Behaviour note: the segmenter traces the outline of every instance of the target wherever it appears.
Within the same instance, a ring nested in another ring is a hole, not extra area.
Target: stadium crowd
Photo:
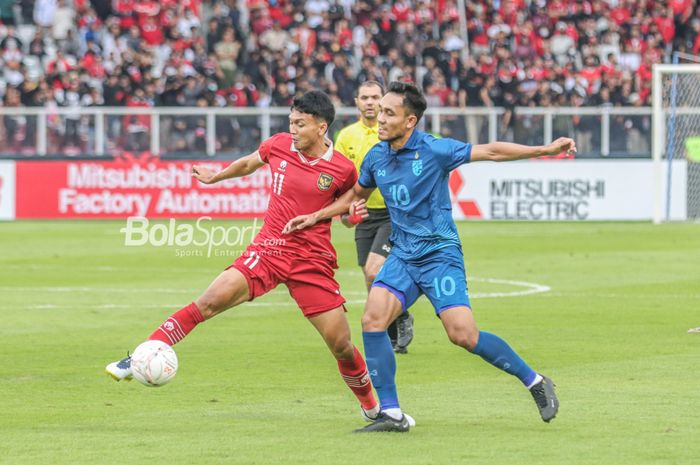
[[[244,0],[0,0],[0,100],[5,107],[166,106],[227,107],[288,106],[295,94],[312,89],[325,89],[336,103],[351,106],[358,83],[370,79],[385,83],[394,80],[414,81],[423,88],[430,106],[499,106],[508,109],[502,123],[503,136],[512,137],[511,109],[516,106],[650,105],[651,64],[668,61],[673,50],[700,54],[700,5],[694,0],[473,0],[467,2],[468,44],[461,34],[456,0],[398,0],[390,3],[371,0]],[[185,134],[169,141],[171,151],[204,147],[204,118],[184,117],[168,122]],[[57,147],[79,146],[87,130],[78,115],[49,119]],[[230,123],[217,121],[217,134],[223,133],[222,146],[247,145],[242,139],[256,139],[255,119]],[[110,120],[109,130],[126,132],[135,151],[147,144],[148,119],[133,117]],[[6,115],[0,127],[0,141],[31,139],[34,127]]]

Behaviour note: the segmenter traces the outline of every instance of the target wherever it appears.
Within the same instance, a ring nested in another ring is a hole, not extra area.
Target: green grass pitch
[[[123,222],[18,222],[0,224],[0,464],[366,464],[692,464],[700,461],[700,334],[686,334],[688,328],[700,325],[700,226],[691,224],[593,223],[460,223],[475,314],[480,327],[501,335],[536,369],[554,378],[561,401],[559,416],[550,424],[543,424],[527,391],[514,379],[450,344],[425,298],[414,306],[416,336],[408,355],[398,357],[398,386],[403,408],[415,417],[419,425],[407,435],[352,435],[351,430],[363,425],[356,402],[338,375],[336,365],[320,338],[293,305],[283,286],[258,301],[227,312],[200,326],[176,348],[181,366],[172,384],[155,389],[132,383],[115,383],[103,373],[104,366],[131,350],[171,313],[194,299],[233,257],[177,257],[178,247],[124,247]],[[346,295],[354,342],[361,346],[360,320],[365,292],[355,259],[352,232],[336,224],[332,232],[340,261],[339,280]]]

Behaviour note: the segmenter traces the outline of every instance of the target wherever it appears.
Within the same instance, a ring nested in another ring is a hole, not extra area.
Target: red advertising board
[[[16,218],[125,218],[131,216],[140,216],[152,218],[193,218],[204,216],[215,218],[243,218],[262,217],[267,209],[269,198],[270,173],[266,166],[249,176],[229,180],[212,185],[203,185],[190,175],[194,164],[205,165],[217,171],[227,166],[228,162],[174,161],[162,161],[155,159],[124,159],[115,161],[33,162],[16,162]]]

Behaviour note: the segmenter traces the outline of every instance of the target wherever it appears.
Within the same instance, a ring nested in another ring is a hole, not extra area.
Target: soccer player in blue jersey
[[[464,260],[457,229],[452,217],[448,185],[449,173],[462,164],[479,161],[509,161],[576,151],[574,140],[561,137],[549,145],[533,147],[503,142],[475,145],[446,138],[441,140],[415,129],[426,108],[426,101],[418,89],[410,84],[393,82],[380,102],[379,141],[366,156],[353,194],[348,193],[326,208],[291,220],[285,228],[287,232],[312,226],[317,222],[348,211],[352,214],[365,214],[364,201],[377,187],[386,200],[392,223],[392,252],[373,283],[362,320],[363,336],[368,369],[381,402],[381,410],[372,423],[356,432],[407,432],[411,426],[400,408],[395,381],[396,361],[386,330],[389,324],[424,294],[431,302],[444,327],[451,342],[480,357],[497,368],[517,377],[531,393],[544,421],[549,422],[557,414],[559,403],[551,380],[535,371],[502,339],[494,334],[478,329],[472,313],[467,288]]]

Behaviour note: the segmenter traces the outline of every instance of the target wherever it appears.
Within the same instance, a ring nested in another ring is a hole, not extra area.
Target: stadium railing
[[[0,158],[56,157],[99,158],[123,154],[148,152],[166,158],[234,158],[254,151],[260,142],[274,133],[287,130],[288,107],[258,108],[122,107],[39,108],[21,107],[17,108],[1,107],[0,112]],[[477,143],[504,140],[527,144],[542,144],[564,135],[577,139],[579,158],[651,158],[651,125],[652,109],[648,107],[602,107],[514,107],[511,112],[501,107],[483,108],[474,107],[462,108],[434,107],[427,109],[422,125],[423,129],[439,135]],[[339,108],[331,132],[332,137],[342,127],[356,120],[358,114],[354,108]]]

